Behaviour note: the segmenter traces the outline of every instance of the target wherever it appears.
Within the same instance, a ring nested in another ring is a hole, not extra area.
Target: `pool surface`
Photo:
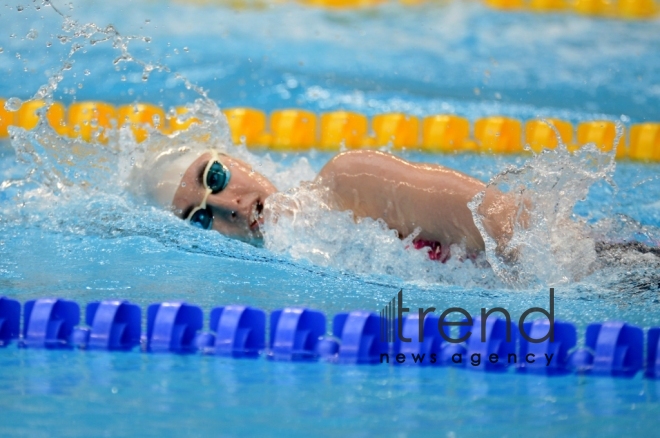
[[[525,236],[529,251],[514,280],[480,263],[451,261],[442,265],[409,248],[373,220],[354,224],[347,216],[307,207],[305,219],[315,226],[302,229],[286,221],[272,228],[262,249],[199,230],[136,199],[123,183],[139,147],[125,130],[114,134],[106,147],[58,137],[43,127],[31,132],[12,130],[13,140],[0,141],[0,294],[20,301],[57,296],[85,303],[102,299],[127,299],[141,306],[180,299],[201,306],[205,313],[222,304],[246,304],[270,311],[289,306],[305,306],[331,314],[359,309],[377,312],[402,288],[409,307],[462,307],[476,314],[483,307],[506,307],[514,319],[531,306],[547,307],[549,286],[556,289],[556,318],[576,323],[581,339],[588,323],[620,319],[644,328],[660,326],[660,262],[657,257],[633,252],[581,253],[584,241],[641,242],[656,248],[660,243],[660,165],[610,161],[609,157],[588,150],[573,156],[559,150],[538,157],[428,154],[417,151],[395,151],[406,159],[442,164],[504,187],[531,187],[541,207],[564,206],[580,224],[575,231],[547,230]],[[631,123],[660,121],[660,28],[657,20],[630,22],[555,14],[500,13],[470,2],[405,7],[392,3],[373,9],[333,12],[291,4],[234,8],[222,3],[203,5],[148,1],[103,3],[79,1],[55,6],[78,23],[66,21],[47,5],[22,2],[0,8],[0,97],[27,100],[60,71],[63,76],[52,96],[63,103],[95,99],[119,105],[143,100],[168,107],[192,103],[201,96],[176,76],[181,74],[221,107],[255,107],[265,111],[293,107],[319,112],[343,108],[371,115],[395,110],[421,116],[438,113],[456,114],[472,119],[495,114],[517,118],[556,117],[574,122],[602,119]],[[211,356],[18,349],[12,345],[0,349],[0,434],[13,436],[326,435],[487,435],[654,436],[660,411],[660,381],[642,378],[620,379],[572,375],[549,378],[512,372],[492,374],[442,367],[347,366],[230,359]],[[241,148],[231,149],[286,191],[312,178],[333,154],[312,151],[293,155]],[[205,127],[213,140],[226,138],[225,124],[220,120]],[[145,144],[190,141],[195,132],[170,140],[156,135]],[[305,190],[286,195],[305,203]]]

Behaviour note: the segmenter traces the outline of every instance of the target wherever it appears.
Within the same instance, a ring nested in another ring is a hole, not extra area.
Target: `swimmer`
[[[341,211],[350,210],[356,218],[381,219],[403,239],[419,229],[415,242],[417,248],[428,246],[432,249],[431,257],[443,261],[449,258],[449,249],[451,244],[464,244],[469,254],[477,254],[485,249],[484,241],[475,224],[468,204],[479,192],[484,192],[484,197],[478,212],[483,218],[484,229],[502,248],[512,236],[515,222],[520,222],[525,213],[514,198],[472,177],[452,169],[438,165],[411,162],[387,153],[369,150],[356,150],[338,154],[322,168],[315,180],[317,186],[329,193],[333,207]],[[141,170],[143,191],[159,205],[172,211],[176,216],[199,228],[217,231],[230,237],[257,244],[262,240],[261,228],[264,223],[264,215],[269,207],[268,198],[278,191],[265,176],[254,171],[250,165],[234,157],[212,150],[197,151],[185,147],[160,153]]]

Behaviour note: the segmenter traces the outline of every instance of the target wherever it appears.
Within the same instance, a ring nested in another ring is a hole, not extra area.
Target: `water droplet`
[[[31,40],[35,40],[38,36],[38,31],[34,29],[30,29],[26,36],[27,39]]]
[[[17,12],[22,12],[24,9],[25,8],[21,5],[18,5],[16,8]]]
[[[82,83],[78,83],[78,89],[82,89],[83,88],[83,84]]]
[[[186,187],[186,183],[185,182],[181,182],[181,187]]]
[[[35,96],[35,98],[40,99],[42,99],[48,95],[49,95],[50,91],[49,87],[45,85],[42,85],[37,92]]]
[[[21,99],[14,97],[12,97],[6,101],[4,106],[7,111],[16,111],[21,107],[22,103]]]
[[[190,51],[189,50],[187,46],[182,49],[186,52]]]
[[[0,53],[3,53],[4,51],[4,50],[1,46],[0,48]]]

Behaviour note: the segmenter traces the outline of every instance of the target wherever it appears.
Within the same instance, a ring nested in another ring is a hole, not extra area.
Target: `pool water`
[[[0,65],[6,74],[0,85],[0,96],[28,99],[68,62],[53,97],[65,103],[90,99],[122,104],[141,100],[171,106],[195,102],[200,96],[175,76],[180,72],[222,107],[249,106],[267,110],[297,106],[318,112],[342,108],[373,114],[396,110],[418,115],[454,113],[473,119],[494,113],[518,118],[559,117],[573,122],[603,118],[629,123],[660,120],[660,29],[657,22],[628,22],[561,15],[502,14],[468,2],[407,8],[393,3],[370,10],[334,12],[288,4],[236,9],[221,5],[118,1],[113,3],[77,2],[55,6],[78,22],[72,25],[45,5],[4,6],[0,13]],[[269,311],[287,306],[309,306],[327,314],[360,309],[377,312],[402,288],[409,307],[463,307],[476,314],[481,308],[506,307],[515,319],[530,306],[547,307],[549,286],[556,287],[556,318],[576,323],[582,335],[588,323],[617,319],[646,328],[660,325],[660,263],[652,255],[624,252],[608,254],[588,263],[570,251],[582,243],[565,230],[527,236],[531,254],[521,267],[526,281],[510,281],[484,264],[452,260],[443,266],[408,248],[372,220],[355,224],[346,217],[308,207],[306,219],[317,226],[306,233],[289,223],[273,228],[262,249],[192,228],[168,214],[141,203],[121,184],[136,145],[125,130],[115,135],[107,146],[89,145],[53,136],[44,126],[33,133],[13,130],[14,139],[0,144],[0,294],[22,301],[54,295],[84,303],[122,297],[143,306],[164,300],[185,300],[209,309],[237,302]],[[641,378],[615,379],[571,375],[551,378],[513,373],[489,374],[457,369],[284,363],[187,355],[22,350],[13,345],[0,350],[0,432],[4,435],[337,435],[468,435],[654,435],[659,411],[660,382]],[[402,150],[406,159],[442,164],[499,185],[534,187],[538,206],[568,205],[581,225],[576,233],[587,240],[638,241],[657,247],[660,240],[660,165],[620,162],[613,166],[608,158],[589,151],[572,156],[561,151],[534,158],[530,156],[433,155]],[[312,177],[333,155],[325,153],[276,154],[232,148],[285,191]],[[113,62],[123,53],[108,41],[91,44],[83,33],[103,34],[81,24],[94,22],[104,31],[111,22],[118,31],[112,41],[140,61]],[[221,119],[206,126],[214,140],[227,137]],[[566,250],[560,255],[535,242],[544,235]],[[565,176],[563,192],[550,183],[553,169]],[[146,143],[190,141],[195,132],[172,140],[155,136]],[[302,203],[307,195],[304,190],[287,194]],[[520,169],[515,180],[503,170]],[[74,44],[82,46],[68,58]]]

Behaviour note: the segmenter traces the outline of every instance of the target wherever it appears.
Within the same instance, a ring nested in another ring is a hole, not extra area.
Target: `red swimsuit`
[[[413,245],[415,249],[420,250],[423,248],[429,248],[427,253],[430,259],[439,261],[444,264],[449,259],[451,255],[449,247],[445,248],[439,242],[421,239],[413,240]]]

